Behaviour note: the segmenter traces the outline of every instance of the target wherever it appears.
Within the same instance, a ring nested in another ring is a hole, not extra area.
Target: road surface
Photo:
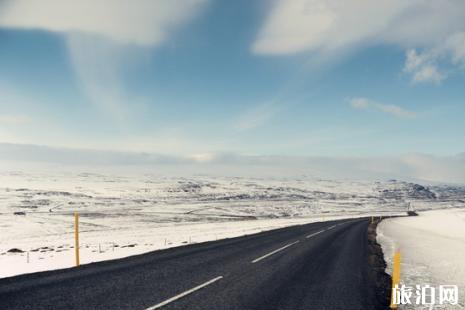
[[[370,280],[367,259],[367,219],[315,223],[280,229],[247,236],[168,249],[117,260],[97,263],[74,268],[13,277],[0,280],[0,309],[129,309],[133,310],[172,309],[242,309],[288,309],[292,310],[307,309],[379,309],[375,296],[376,288]]]

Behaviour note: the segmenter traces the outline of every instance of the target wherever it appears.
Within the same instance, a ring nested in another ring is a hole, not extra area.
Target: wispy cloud
[[[72,63],[79,87],[92,103],[104,113],[121,123],[125,123],[130,116],[136,103],[138,98],[131,96],[124,83],[124,70],[131,66],[136,65],[136,61],[131,57],[126,46],[122,46],[115,42],[97,37],[76,33],[68,35],[67,42],[71,63]],[[128,53],[128,57],[124,56]]]
[[[465,2],[460,0],[443,1],[439,0],[426,1],[418,0],[407,1],[401,0],[382,0],[376,1],[364,0],[329,1],[323,0],[280,0],[272,2],[269,13],[252,45],[252,51],[257,54],[285,55],[304,52],[338,55],[360,47],[379,44],[393,44],[409,50],[405,72],[411,73],[414,83],[427,82],[438,83],[447,77],[438,66],[437,61],[446,59],[453,64],[457,65],[465,60],[464,28],[465,30]],[[412,53],[418,48],[426,50],[426,54]],[[429,50],[436,50],[432,54]]]
[[[412,75],[412,83],[431,83],[438,84],[449,76],[444,71],[447,69],[441,69],[440,66],[447,68],[449,66],[456,67],[460,69],[465,69],[465,32],[457,32],[447,37],[443,42],[430,48],[427,48],[420,52],[415,49],[409,49],[406,53],[406,59],[404,68],[404,72]]]
[[[97,35],[124,44],[133,44],[145,46],[154,46],[163,42],[172,30],[196,14],[201,7],[205,4],[207,0],[183,0],[174,2],[169,0],[102,0],[98,1],[88,0],[12,0],[2,5],[2,13],[0,17],[0,26],[27,29],[40,29],[68,34],[76,32]]]
[[[352,108],[362,110],[368,109],[372,109],[380,111],[394,116],[400,118],[412,118],[416,117],[416,113],[408,110],[397,105],[383,103],[375,101],[370,99],[359,97],[357,98],[353,98],[349,100],[349,102]]]
[[[39,29],[63,34],[67,40],[71,62],[74,67],[82,89],[87,95],[90,101],[107,113],[119,120],[131,110],[128,105],[140,99],[129,95],[124,81],[122,67],[134,65],[134,58],[128,50],[140,48],[153,48],[160,45],[180,26],[184,24],[197,14],[208,0],[183,0],[179,1],[161,0],[102,0],[98,1],[88,0],[12,0],[0,4],[0,27],[27,29]]]
[[[252,47],[255,52],[261,54],[286,54],[307,51],[342,49],[355,45],[363,46],[372,43],[392,43],[404,46],[413,45],[423,45],[436,42],[449,33],[451,29],[465,25],[465,4],[459,0],[444,2],[438,0],[428,1],[415,0],[411,1],[395,0],[382,0],[374,2],[369,0],[328,1],[324,0],[297,0],[293,1],[277,0],[271,5],[269,13]]]

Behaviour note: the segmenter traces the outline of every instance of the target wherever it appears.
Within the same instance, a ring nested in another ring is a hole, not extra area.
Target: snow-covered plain
[[[287,226],[325,220],[373,215],[400,214],[410,202],[418,209],[461,207],[465,204],[459,197],[463,197],[464,189],[445,186],[424,187],[416,184],[397,181],[377,182],[362,182],[323,180],[306,177],[294,178],[251,178],[199,176],[187,177],[167,177],[144,173],[124,174],[78,172],[29,172],[4,170],[0,174],[0,278],[30,272],[70,267],[74,266],[73,231],[73,212],[80,212],[81,263],[87,263],[128,256],[163,248],[242,235]]]
[[[465,209],[453,209],[451,210],[439,210],[420,212],[419,216],[388,219],[378,224],[378,241],[381,243],[388,267],[388,272],[392,273],[392,258],[395,250],[399,250],[402,256],[401,271],[401,282],[408,286],[423,285],[428,284],[438,289],[439,285],[459,285],[459,305],[436,306],[432,309],[465,309]],[[398,308],[403,309],[426,309],[422,305],[406,305]],[[439,303],[438,296],[436,291],[436,303]]]

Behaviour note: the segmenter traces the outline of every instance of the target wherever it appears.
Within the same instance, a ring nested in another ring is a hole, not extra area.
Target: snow
[[[107,230],[87,231],[80,234],[81,245],[80,250],[81,264],[125,257],[144,253],[155,250],[195,243],[247,235],[278,228],[309,223],[322,220],[320,217],[296,219],[280,219],[245,221],[241,221],[225,223],[209,223],[201,224],[191,223],[176,225],[171,224],[158,227],[154,225],[129,229],[111,231]],[[40,271],[73,267],[74,263],[73,235],[71,226],[68,233],[49,235],[37,235],[19,240],[16,238],[8,240],[2,238],[2,253],[7,249],[18,248],[29,251],[29,263],[27,253],[7,253],[0,256],[1,267],[0,272],[0,277],[6,277],[20,274]],[[324,220],[336,220],[344,217],[333,216],[324,218]],[[73,219],[70,215],[68,222],[72,223]]]
[[[81,263],[83,264],[134,255],[160,249],[198,242],[234,237],[287,226],[334,219],[350,218],[371,215],[386,215],[403,213],[410,202],[420,209],[425,209],[463,206],[458,194],[462,189],[447,187],[434,187],[426,188],[415,184],[397,181],[375,182],[358,182],[343,180],[323,180],[306,177],[284,178],[223,177],[201,176],[175,177],[144,173],[116,173],[88,171],[72,171],[60,169],[54,171],[0,171],[0,278],[26,273],[70,267],[74,266],[73,212],[80,212]],[[19,249],[24,253],[10,253],[10,249]],[[13,215],[23,211],[26,215]]]
[[[392,273],[392,258],[395,250],[399,250],[402,256],[401,271],[401,282],[409,286],[429,284],[437,288],[441,285],[459,285],[459,305],[455,306],[450,305],[442,307],[436,305],[434,309],[456,309],[465,308],[465,209],[449,209],[420,212],[417,217],[403,217],[384,220],[378,227],[378,240],[382,246],[388,266],[387,271]],[[402,309],[424,309],[416,305],[398,307]]]

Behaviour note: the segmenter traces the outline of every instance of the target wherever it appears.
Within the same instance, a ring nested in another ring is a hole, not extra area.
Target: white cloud
[[[414,83],[427,82],[431,82],[437,84],[438,84],[443,80],[444,80],[446,76],[444,74],[440,73],[437,67],[438,66],[430,65],[426,65],[419,68],[414,72],[413,73],[413,81]]]
[[[359,0],[338,1],[318,0],[298,0],[292,1],[278,0],[273,6],[253,46],[254,52],[262,54],[285,54],[306,51],[339,49],[365,40],[376,39],[377,35],[386,31],[398,16],[412,7],[418,0],[409,1],[397,0],[381,1]]]
[[[324,2],[315,3],[313,6],[307,1],[297,0],[295,1],[277,1],[262,29],[258,38],[253,46],[253,50],[258,53],[280,54],[297,52],[306,49],[311,49],[316,47],[321,44],[325,32],[332,27],[337,17],[328,5]]]
[[[14,0],[4,3],[0,15],[0,26],[7,27],[29,29],[41,29],[49,31],[68,33],[79,32],[102,36],[121,43],[153,46],[162,42],[172,28],[186,21],[201,7],[205,0],[183,0],[174,2],[169,0],[101,0],[97,1],[91,0]]]
[[[412,75],[412,81],[415,83],[431,82],[437,84],[438,84],[447,77],[445,74],[440,72],[437,66],[438,55],[433,52],[426,52],[419,54],[415,49],[411,49],[406,52],[406,58],[405,65],[403,70],[407,73]]]
[[[0,4],[0,27],[23,29],[34,29],[62,33],[66,38],[71,60],[82,89],[91,101],[105,112],[120,120],[132,110],[127,105],[141,100],[130,95],[125,85],[123,70],[126,66],[134,65],[134,58],[132,54],[137,47],[150,48],[156,47],[163,43],[173,31],[199,13],[200,9],[205,6],[206,0],[182,0],[178,1],[162,0],[50,0],[11,0]]]
[[[362,98],[352,98],[349,102],[352,107],[356,109],[367,109],[371,108],[382,112],[387,113],[399,118],[412,118],[416,116],[416,113],[408,110],[397,105],[382,103],[372,100],[366,98]]]
[[[409,49],[406,54],[406,59],[404,68],[404,72],[408,73],[412,75],[412,81],[415,83],[430,82],[438,84],[447,77],[447,73],[442,72],[439,68],[440,63],[444,67],[456,66],[460,69],[465,69],[465,32],[456,32],[449,36],[441,43],[433,47],[425,49],[421,52],[419,52],[415,49]]]
[[[392,44],[400,46],[406,49],[424,49],[428,51],[443,48],[448,51],[439,53],[444,56],[448,54],[449,59],[456,63],[463,63],[465,58],[465,42],[463,32],[465,28],[465,2],[461,0],[412,0],[408,1],[402,0],[347,0],[343,1],[329,0],[277,0],[271,7],[270,12],[264,22],[252,47],[253,52],[260,54],[284,55],[307,51],[321,54],[346,52],[347,50],[363,46],[381,44]],[[446,77],[431,60],[414,70],[405,72],[412,73],[414,82],[423,82],[430,81],[437,83]]]

